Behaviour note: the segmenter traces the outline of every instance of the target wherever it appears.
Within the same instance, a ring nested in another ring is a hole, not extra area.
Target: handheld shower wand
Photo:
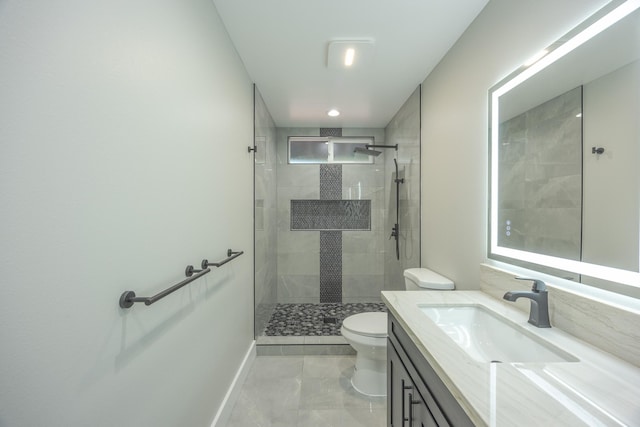
[[[396,258],[400,261],[399,237],[400,237],[399,224],[399,196],[400,184],[404,182],[404,178],[399,178],[399,172],[397,160],[398,159],[394,158],[395,170],[395,178],[394,180],[396,184],[396,222],[392,230],[391,237],[395,237],[396,247]]]

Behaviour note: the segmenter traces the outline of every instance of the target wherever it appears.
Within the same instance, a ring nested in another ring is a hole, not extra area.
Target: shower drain
[[[335,317],[324,317],[323,319],[323,323],[328,324],[328,323],[332,324],[336,324],[337,322],[337,318]]]

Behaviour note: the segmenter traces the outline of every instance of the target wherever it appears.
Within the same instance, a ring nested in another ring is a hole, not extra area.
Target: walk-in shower
[[[385,128],[282,128],[273,123],[258,91],[256,89],[255,136],[255,266],[256,339],[259,346],[298,344],[345,345],[345,352],[349,347],[339,334],[343,319],[355,313],[386,310],[379,294],[383,290],[404,289],[403,269],[419,266],[420,154],[419,116],[420,94],[419,88]]]

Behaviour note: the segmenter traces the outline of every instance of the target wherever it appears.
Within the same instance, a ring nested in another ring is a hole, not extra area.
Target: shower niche
[[[371,200],[304,200],[291,200],[291,205],[290,212],[291,222],[290,229],[293,231],[311,230],[338,231],[371,231]]]

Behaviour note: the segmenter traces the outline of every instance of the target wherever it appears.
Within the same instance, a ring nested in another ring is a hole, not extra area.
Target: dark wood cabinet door
[[[388,341],[387,346],[387,394],[388,398],[387,411],[387,425],[390,427],[407,427],[408,413],[407,390],[413,389],[413,384],[402,362],[390,341]]]
[[[420,353],[407,334],[397,322],[393,315],[389,313],[389,323],[387,347],[388,411],[387,426],[392,427],[473,427],[473,424],[460,405],[449,391],[428,362]]]

